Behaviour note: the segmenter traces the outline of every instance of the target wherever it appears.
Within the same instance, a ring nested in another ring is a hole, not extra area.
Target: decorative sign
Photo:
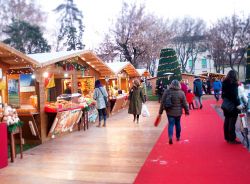
[[[76,123],[78,123],[82,115],[82,110],[80,109],[73,109],[75,110],[71,110],[60,112],[58,112],[50,130],[49,135],[50,137],[51,135],[53,139],[56,136],[68,131],[72,131],[75,124]]]
[[[19,107],[20,105],[19,87],[19,80],[17,79],[9,79],[8,82],[8,102],[11,106],[15,107]]]
[[[20,92],[34,92],[35,90],[35,82],[33,78],[32,80],[32,74],[20,74]]]

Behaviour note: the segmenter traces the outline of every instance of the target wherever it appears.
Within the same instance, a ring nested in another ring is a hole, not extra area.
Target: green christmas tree
[[[161,80],[165,86],[170,84],[172,80],[176,79],[179,81],[181,80],[181,76],[180,65],[177,59],[176,52],[173,50],[175,49],[167,48],[161,50],[159,63],[158,67],[157,78],[157,86]]]
[[[245,82],[248,84],[250,84],[250,44],[247,49],[247,58],[246,73],[246,78]]]

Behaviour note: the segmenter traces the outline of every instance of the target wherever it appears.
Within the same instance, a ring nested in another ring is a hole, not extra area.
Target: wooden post
[[[39,92],[38,97],[39,95],[38,102],[39,106],[40,120],[41,134],[40,132],[41,138],[42,143],[46,141],[47,137],[47,133],[48,120],[47,115],[44,110],[45,106],[46,99],[45,98],[46,95],[45,94],[46,89],[45,88],[45,82],[43,76],[42,76],[44,71],[45,73],[46,69],[47,68],[42,68],[38,71],[37,72],[36,79],[39,83]]]
[[[77,71],[76,73],[75,69],[72,73],[71,78],[72,84],[71,82],[72,89],[72,93],[77,93],[78,85]]]

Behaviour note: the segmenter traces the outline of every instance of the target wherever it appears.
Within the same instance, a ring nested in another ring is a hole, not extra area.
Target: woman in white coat
[[[101,126],[101,121],[103,116],[104,123],[103,124],[104,128],[106,125],[107,112],[106,111],[106,104],[104,98],[107,98],[108,96],[106,89],[102,86],[100,81],[98,80],[96,80],[95,83],[95,88],[93,97],[96,101],[97,103],[97,107],[99,118],[99,124],[96,126],[99,127]]]

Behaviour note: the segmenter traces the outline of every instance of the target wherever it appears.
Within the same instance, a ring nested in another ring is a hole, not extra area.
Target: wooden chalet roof
[[[81,63],[86,63],[91,67],[100,73],[101,76],[109,76],[114,75],[114,71],[107,66],[101,59],[92,52],[90,51],[76,50],[78,51],[66,51],[47,53],[43,53],[27,55],[30,57],[39,62],[40,66],[43,67],[53,64],[60,61],[69,60],[75,58],[77,58],[77,61]]]
[[[115,62],[111,63],[106,63],[115,73],[116,75],[124,70],[130,77],[136,77],[140,76],[139,72],[137,71],[133,65],[129,62]]]
[[[1,42],[0,43],[0,62],[5,64],[9,66],[9,68],[25,68],[30,67],[34,68],[39,66],[39,63],[33,59],[11,47]]]
[[[220,79],[226,76],[225,74],[217,73],[205,72],[201,74],[200,75],[200,76],[204,76],[209,77],[207,76],[214,78],[219,78]]]
[[[141,76],[148,77],[152,76],[151,75],[147,69],[146,68],[144,69],[136,69],[140,75]]]

